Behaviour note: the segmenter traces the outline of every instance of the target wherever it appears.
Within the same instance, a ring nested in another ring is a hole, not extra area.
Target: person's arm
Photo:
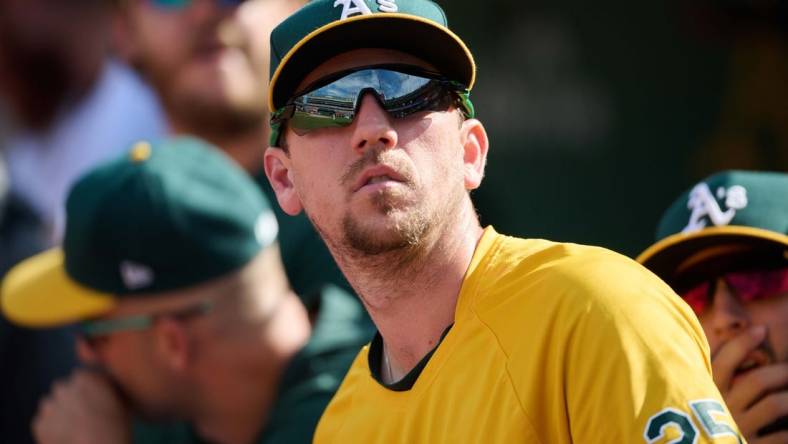
[[[740,443],[744,442],[712,378],[707,343],[699,323],[689,308],[663,283],[641,268],[627,261],[612,261],[597,264],[599,276],[582,287],[587,299],[567,347],[566,375],[567,399],[573,442],[682,443]]]

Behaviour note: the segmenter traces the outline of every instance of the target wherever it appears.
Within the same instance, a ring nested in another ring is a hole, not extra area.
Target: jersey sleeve
[[[563,277],[569,284],[576,310],[566,332],[564,382],[570,429],[574,442],[717,443],[739,443],[744,442],[712,379],[708,346],[698,321],[686,304],[666,285],[642,267],[622,257],[611,255],[587,262],[582,261]]]

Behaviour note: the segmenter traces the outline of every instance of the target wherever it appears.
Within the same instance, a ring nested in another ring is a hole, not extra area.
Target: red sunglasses
[[[788,267],[783,269],[773,270],[738,272],[727,273],[720,276],[736,294],[740,301],[747,302],[766,299],[788,291]],[[681,297],[687,302],[696,314],[700,314],[711,304],[716,285],[716,279],[711,279],[695,286],[689,290],[681,293]]]

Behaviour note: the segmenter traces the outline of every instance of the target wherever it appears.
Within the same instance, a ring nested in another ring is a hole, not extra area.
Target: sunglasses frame
[[[388,109],[380,95],[379,91],[373,87],[363,88],[354,99],[354,106],[352,110],[336,108],[330,110],[335,114],[330,116],[332,125],[320,126],[300,133],[293,128],[297,134],[303,135],[313,130],[334,127],[343,127],[351,124],[356,115],[360,98],[368,92],[373,94],[386,112],[396,118],[402,118],[420,111],[432,110],[431,106],[442,100],[447,100],[461,111],[465,118],[474,118],[475,110],[469,96],[471,92],[462,83],[448,79],[436,72],[412,65],[402,64],[378,64],[358,67],[337,72],[316,80],[298,92],[282,107],[271,115],[270,121],[271,127],[270,146],[279,146],[279,139],[284,132],[284,126],[288,120],[291,120],[297,111],[312,115],[317,119],[319,116],[307,110],[306,106],[317,108],[313,105],[305,105],[297,102],[308,94],[354,73],[367,70],[387,70],[420,77],[437,82],[436,86],[440,88],[439,95],[435,95],[436,89],[432,88],[432,97],[422,102],[404,109]],[[445,92],[452,94],[455,98],[446,98]]]
[[[168,317],[183,320],[196,316],[200,316],[208,313],[214,308],[215,302],[206,300],[185,308],[181,309],[151,314],[132,315],[123,317],[108,319],[87,320],[80,323],[78,327],[78,333],[86,339],[91,340],[110,335],[118,332],[143,330],[151,327],[158,318]]]

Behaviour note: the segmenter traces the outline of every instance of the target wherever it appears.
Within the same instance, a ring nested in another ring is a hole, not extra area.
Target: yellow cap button
[[[144,141],[140,141],[135,144],[132,148],[129,155],[130,159],[133,163],[140,163],[150,158],[151,154],[152,148],[149,142]]]

